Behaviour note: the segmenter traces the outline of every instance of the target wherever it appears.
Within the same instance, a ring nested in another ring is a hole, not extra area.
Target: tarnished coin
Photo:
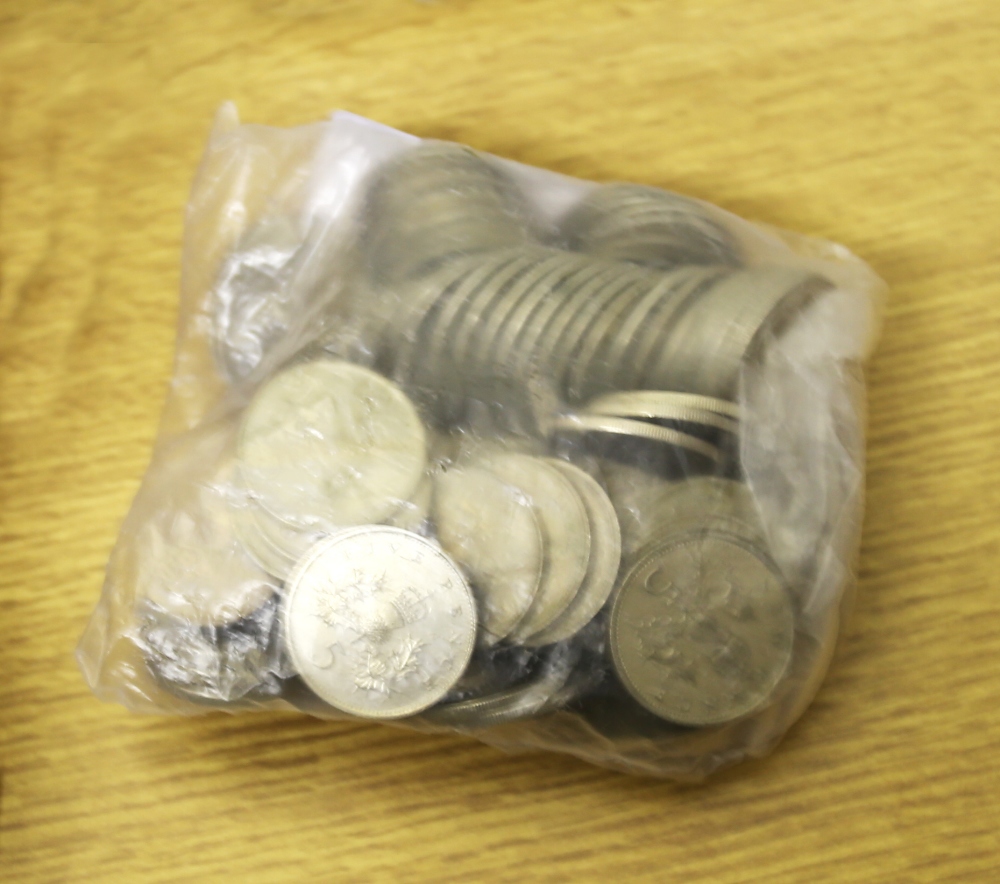
[[[790,665],[795,627],[791,596],[775,570],[749,548],[722,535],[686,535],[667,542],[645,555],[625,578],[613,606],[608,629],[614,667],[624,685],[638,702],[665,720],[692,726],[715,725],[741,717],[764,705]]]
[[[380,526],[351,529],[319,543],[300,563],[290,577],[283,610],[283,635],[293,664],[310,689],[325,702],[342,711],[367,718],[398,718],[417,713],[439,701],[460,678],[474,649],[477,615],[472,594],[459,568],[434,543],[403,529]]]
[[[238,449],[242,478],[253,497],[274,516],[300,530],[322,530],[381,521],[412,496],[426,465],[426,432],[414,407],[400,389],[375,372],[349,363],[325,359],[296,364],[273,377],[254,397],[243,418]]]
[[[574,465],[562,460],[552,458],[545,461],[559,470],[571,481],[585,504],[591,528],[591,549],[587,572],[583,584],[564,612],[549,626],[525,639],[524,644],[531,646],[539,646],[561,641],[574,635],[589,622],[605,604],[615,584],[621,560],[622,544],[621,532],[614,507],[604,490],[590,475]]]
[[[621,525],[625,557],[630,560],[652,545],[658,545],[666,537],[693,531],[731,534],[756,549],[768,549],[768,543],[752,493],[744,483],[716,476],[692,476],[680,481],[668,481],[637,467],[606,461],[602,466],[602,473]]]
[[[579,590],[586,576],[590,555],[591,539],[590,524],[584,503],[571,481],[543,459],[521,454],[501,454],[488,457],[480,464],[520,491],[537,513],[545,541],[546,558],[540,586],[530,608],[508,637],[512,642],[523,643],[528,637],[550,625],[568,606]]]
[[[542,532],[533,507],[518,489],[506,483],[492,471],[482,468],[469,467],[452,469],[439,475],[435,482],[434,519],[438,537],[445,550],[467,571],[476,599],[484,640],[490,645],[507,636],[529,609],[539,589],[545,558]]]
[[[688,434],[636,420],[600,415],[578,413],[562,417],[553,422],[553,431],[580,434],[594,433],[638,438],[680,447],[698,453],[717,462],[720,457],[720,452],[716,446]]]

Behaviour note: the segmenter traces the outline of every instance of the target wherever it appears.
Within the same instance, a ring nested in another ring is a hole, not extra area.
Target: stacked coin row
[[[416,276],[455,256],[527,245],[531,238],[530,210],[520,191],[499,165],[485,160],[473,150],[456,144],[430,141],[387,162],[367,195],[364,223],[368,234],[365,239],[368,270],[373,278],[390,283]]]
[[[739,407],[730,402],[708,396],[660,391],[631,391],[600,396],[582,406],[576,413],[563,416],[552,422],[553,433],[608,437],[627,440],[634,444],[638,439],[661,443],[692,452],[715,462],[721,461],[725,442],[721,437],[735,437],[739,429]]]
[[[374,185],[368,243],[373,283],[356,309],[368,316],[364,333],[382,368],[420,395],[430,391],[446,420],[455,420],[468,399],[508,405],[542,387],[551,392],[551,409],[561,400],[576,404],[602,392],[636,389],[670,390],[733,398],[741,368],[769,333],[775,333],[830,282],[810,271],[786,266],[742,268],[735,238],[697,202],[653,189],[619,185],[595,189],[566,219],[563,234],[572,251],[533,245],[517,189],[496,164],[464,149],[432,145],[415,149],[383,170]],[[432,194],[449,206],[443,217],[436,217]],[[437,235],[436,229],[453,225],[468,235]],[[454,186],[443,186],[453,168],[461,170]],[[508,206],[499,200],[497,187],[512,195]],[[406,215],[407,199],[415,199],[414,215]],[[405,262],[395,259],[396,247],[410,256]],[[385,271],[405,263],[408,272]],[[382,194],[397,193],[398,204]]]
[[[583,470],[563,460],[500,452],[478,457],[442,474],[435,483],[434,524],[441,544],[466,571],[476,594],[484,639],[489,645],[502,640],[532,648],[568,639],[589,622],[604,605],[614,586],[620,562],[621,534],[613,506],[599,483]]]
[[[563,223],[562,232],[570,249],[594,255],[664,269],[685,265],[705,265],[738,266],[742,263],[739,244],[731,232],[709,214],[709,208],[694,200],[655,188],[632,184],[614,184],[596,188],[576,206]]]

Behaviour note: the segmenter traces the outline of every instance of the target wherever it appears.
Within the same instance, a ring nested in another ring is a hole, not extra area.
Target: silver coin
[[[625,418],[640,418],[688,423],[722,430],[732,433],[738,432],[739,424],[732,418],[714,411],[688,404],[684,401],[685,394],[660,393],[656,391],[641,391],[644,395],[630,400],[626,398],[628,394],[610,394],[610,404],[599,399],[590,401],[580,409],[583,413],[615,416]],[[710,397],[693,397],[693,399],[705,399]],[[681,398],[671,398],[678,394]]]
[[[697,201],[672,193],[641,185],[615,184],[595,189],[572,211],[563,225],[572,248],[620,260],[628,260],[663,268],[685,264],[740,264],[739,248],[735,237],[720,223],[710,216],[710,209]]]
[[[600,415],[576,413],[553,420],[553,431],[580,434],[599,434],[630,437],[658,442],[684,448],[716,461],[720,460],[720,452],[716,446],[688,434],[636,420]]]
[[[460,570],[435,544],[413,533],[389,526],[348,530],[319,543],[292,573],[283,609],[283,633],[291,660],[306,684],[318,697],[341,711],[368,718],[399,718],[417,713],[440,700],[460,678],[472,654],[476,631],[475,602]]]
[[[623,272],[610,277],[606,285],[594,292],[589,301],[571,304],[572,309],[566,311],[565,321],[557,325],[553,324],[546,347],[546,364],[564,392],[567,372],[572,365],[572,358],[593,323],[600,319],[619,295],[633,288],[637,277],[632,273]]]
[[[650,292],[647,300],[640,303],[623,323],[619,334],[611,342],[606,360],[607,367],[604,385],[606,389],[628,389],[633,386],[638,373],[637,369],[644,357],[643,344],[651,337],[650,332],[669,324],[682,303],[686,300],[690,292],[699,290],[701,286],[708,286],[719,274],[717,269],[703,267],[678,268],[665,276]]]
[[[542,330],[546,315],[556,308],[561,301],[569,297],[576,286],[592,275],[593,270],[587,261],[571,255],[564,255],[555,276],[546,280],[546,284],[537,286],[526,294],[507,317],[505,326],[499,330],[494,346],[494,364],[501,367],[509,376],[519,377],[518,368],[528,362],[525,358],[533,348],[531,342]]]
[[[444,267],[404,288],[406,305],[399,312],[404,322],[405,335],[394,335],[393,350],[394,375],[404,381],[419,380],[427,375],[426,363],[436,352],[427,337],[434,335],[441,311],[452,301],[461,304],[491,276],[516,259],[518,253],[509,251],[490,261],[474,258],[448,262]]]
[[[563,272],[565,258],[562,253],[553,252],[507,290],[503,292],[483,315],[480,333],[471,345],[467,343],[464,350],[456,349],[459,364],[474,378],[489,379],[501,375],[504,368],[503,363],[499,362],[497,350],[506,324],[512,312],[529,296],[536,291],[550,291],[550,282]]]
[[[473,329],[479,311],[485,307],[507,283],[529,270],[535,259],[535,254],[526,255],[519,252],[501,252],[483,262],[484,271],[469,279],[469,283],[456,290],[426,320],[426,330],[422,331],[419,357],[422,363],[415,375],[420,382],[458,394],[464,392],[464,375],[456,355],[456,333],[469,312],[473,310],[473,321],[468,324]]]
[[[752,493],[744,483],[713,476],[690,477],[681,481],[668,481],[641,468],[606,460],[602,465],[602,474],[621,526],[625,559],[631,560],[651,544],[662,542],[663,538],[681,533],[710,531],[737,536],[757,549],[768,550],[768,543]]]
[[[564,701],[561,695],[573,672],[573,661],[561,655],[555,655],[545,662],[540,672],[526,683],[518,685],[484,696],[440,705],[426,712],[423,717],[432,723],[472,730],[496,726],[539,716],[560,706]]]
[[[284,580],[293,568],[297,560],[272,543],[260,528],[258,520],[263,517],[273,519],[268,513],[258,506],[251,496],[245,495],[244,500],[234,507],[232,513],[233,527],[246,552],[264,571],[280,580]]]
[[[373,371],[348,363],[326,359],[296,364],[273,377],[257,393],[244,414],[238,445],[241,476],[253,496],[269,513],[301,530],[328,529],[381,521],[411,497],[425,470],[427,441],[422,423],[413,405],[398,387]]]
[[[581,588],[562,614],[546,628],[528,637],[524,643],[529,646],[539,646],[561,641],[574,635],[591,621],[608,599],[615,584],[621,560],[622,544],[621,531],[614,507],[605,491],[595,479],[579,468],[565,461],[553,458],[546,461],[562,472],[571,481],[584,502],[589,517],[591,532],[591,550],[587,573]]]
[[[621,332],[621,324],[628,314],[656,283],[649,280],[638,280],[617,294],[614,299],[584,333],[570,357],[564,382],[569,402],[579,402],[596,393],[595,387],[606,387],[607,377],[611,372],[610,366],[601,359],[609,341]]]
[[[673,391],[643,390],[633,390],[606,394],[589,401],[584,408],[587,412],[598,414],[610,414],[624,416],[644,414],[650,412],[647,416],[654,417],[659,409],[676,407],[709,412],[728,417],[737,422],[741,419],[742,413],[739,404],[728,400]]]
[[[417,486],[411,498],[400,504],[399,508],[386,519],[386,524],[418,533],[423,533],[431,512],[434,484],[431,474],[425,474]]]
[[[483,638],[487,644],[493,644],[507,636],[530,609],[542,580],[545,551],[542,530],[533,506],[515,489],[490,470],[474,467],[452,469],[439,475],[435,482],[434,518],[438,538],[444,549],[467,571],[476,598]]]
[[[579,590],[586,576],[590,557],[591,538],[590,525],[585,504],[571,481],[543,459],[521,454],[502,454],[485,458],[480,464],[520,491],[537,513],[544,537],[546,557],[541,581],[531,606],[507,638],[512,642],[519,643],[550,625],[569,605]]]
[[[453,364],[462,372],[474,378],[488,369],[484,361],[484,351],[488,351],[496,326],[496,317],[498,313],[502,315],[508,304],[520,297],[523,288],[531,286],[551,271],[551,266],[558,258],[557,254],[540,251],[534,254],[525,256],[525,264],[518,273],[507,278],[498,285],[493,286],[492,290],[476,309],[468,311],[465,321],[456,330],[449,348],[453,356]]]
[[[548,374],[548,360],[552,350],[552,344],[560,335],[563,327],[572,317],[580,306],[590,301],[594,293],[605,287],[609,281],[617,277],[619,266],[606,262],[594,261],[585,263],[582,273],[554,291],[552,297],[543,301],[529,323],[525,323],[524,331],[517,342],[515,359],[512,373],[518,376],[525,376],[539,366]]]
[[[681,536],[646,555],[626,576],[614,603],[609,625],[609,638],[614,666],[625,687],[639,703],[663,719],[690,726],[716,725],[742,717],[764,706],[790,665],[795,627],[791,598],[778,573],[749,548],[718,535]]]
[[[706,295],[727,273],[723,271],[704,273],[687,273],[677,270],[679,287],[673,290],[669,301],[664,303],[664,308],[653,316],[645,331],[636,342],[634,349],[634,366],[631,371],[623,369],[622,377],[628,381],[621,386],[634,389],[657,387],[648,380],[650,373],[668,342],[677,338],[675,327]]]

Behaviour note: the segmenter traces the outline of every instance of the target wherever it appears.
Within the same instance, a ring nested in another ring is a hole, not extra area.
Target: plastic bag
[[[874,340],[882,285],[866,266],[841,247],[753,225],[707,204],[646,186],[588,183],[484,155],[458,145],[420,140],[341,111],[328,122],[287,130],[240,124],[229,104],[222,108],[194,186],[186,226],[181,313],[174,378],[152,461],[111,556],[104,591],[77,651],[85,677],[97,695],[137,710],[183,713],[295,708],[320,717],[382,719],[422,730],[455,729],[505,748],[542,747],[628,771],[694,780],[744,757],[767,754],[811,700],[828,664],[851,593],[862,511],[864,398],[862,367]]]

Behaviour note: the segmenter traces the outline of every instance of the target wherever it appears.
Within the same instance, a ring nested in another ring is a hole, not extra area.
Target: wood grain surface
[[[554,0],[204,0],[0,0],[0,766],[0,879],[7,881],[657,881],[712,882],[997,881],[1000,877],[1000,9],[995,0],[673,2]],[[454,139],[531,164],[597,180],[631,179],[689,192],[743,215],[847,244],[892,285],[881,342],[871,367],[869,492],[858,601],[850,629],[818,699],[770,758],[731,770],[696,788],[605,772],[565,756],[507,755],[468,739],[423,736],[388,727],[324,723],[290,715],[142,718],[89,695],[73,660],[74,644],[97,597],[106,557],[147,462],[171,369],[184,203],[214,109],[233,98],[247,121],[293,126],[342,107],[418,134]]]

